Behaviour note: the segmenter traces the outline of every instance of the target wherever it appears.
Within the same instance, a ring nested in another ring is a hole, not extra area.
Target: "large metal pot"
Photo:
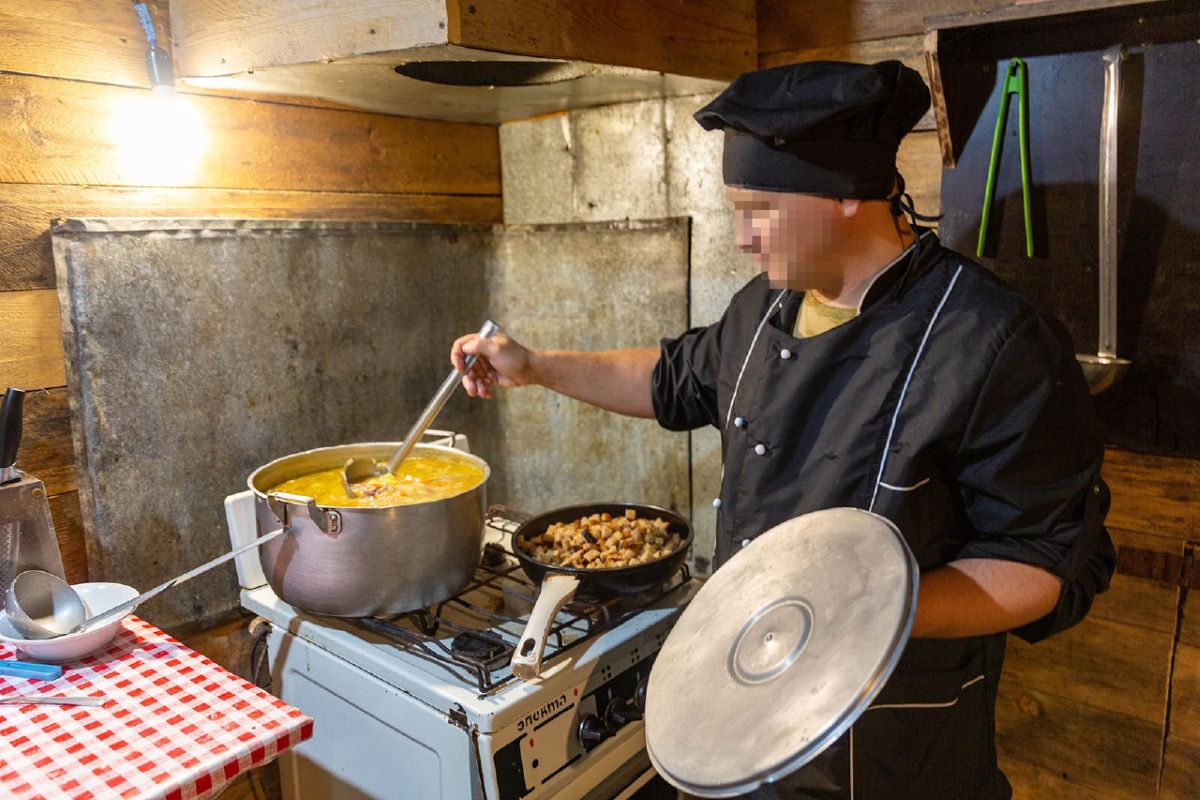
[[[255,495],[257,528],[259,536],[283,526],[289,533],[260,547],[261,563],[269,585],[282,600],[305,611],[335,616],[356,617],[410,611],[440,602],[461,591],[473,577],[481,556],[486,482],[491,472],[485,461],[467,453],[440,445],[419,444],[413,453],[436,451],[451,453],[474,462],[484,471],[484,481],[474,488],[448,499],[392,507],[370,508],[330,505],[318,506],[311,498],[274,493],[269,490],[286,480],[344,464],[349,457],[370,457],[385,460],[397,449],[398,443],[364,443],[315,449],[282,457],[257,469],[247,479]]]

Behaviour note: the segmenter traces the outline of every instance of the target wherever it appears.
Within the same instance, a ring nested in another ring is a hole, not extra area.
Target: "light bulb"
[[[170,86],[155,86],[150,94],[131,94],[114,104],[109,131],[110,138],[116,149],[118,169],[122,179],[136,185],[159,186],[187,186],[196,175],[207,143],[207,136],[199,110]]]

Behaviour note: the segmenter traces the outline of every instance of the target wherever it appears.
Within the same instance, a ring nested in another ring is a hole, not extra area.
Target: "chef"
[[[463,382],[470,395],[491,397],[494,387],[537,384],[620,413],[653,418],[672,431],[715,425],[722,434],[723,456],[715,567],[773,526],[805,512],[845,505],[870,510],[895,522],[922,570],[911,639],[891,679],[846,735],[797,772],[752,794],[764,798],[856,798],[860,800],[993,800],[1012,796],[994,749],[994,706],[1008,631],[1033,643],[1079,622],[1114,570],[1114,549],[1102,523],[1110,500],[1100,473],[1102,445],[1087,388],[1067,333],[1056,319],[921,226],[896,168],[897,145],[929,108],[929,93],[919,74],[896,61],[871,65],[813,62],[746,73],[694,116],[703,128],[724,131],[723,177],[736,215],[738,245],[756,256],[763,271],[738,292],[719,321],[662,341],[660,348],[594,352],[532,350],[501,334],[490,341],[467,335],[453,345],[452,360],[462,371],[465,353],[481,357]]]

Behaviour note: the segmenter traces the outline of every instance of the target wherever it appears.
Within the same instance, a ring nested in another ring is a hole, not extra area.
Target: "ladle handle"
[[[388,462],[388,472],[394,472],[409,454],[440,412],[461,381],[461,376],[456,370],[452,370],[432,400],[406,435],[401,445]],[[498,325],[489,319],[483,325],[477,335],[481,338],[489,338],[499,331]],[[472,355],[467,358],[465,371],[470,371],[478,356]]]
[[[1118,154],[1117,147],[1120,91],[1120,63],[1127,56],[1124,46],[1115,46],[1105,51],[1102,58],[1105,68],[1104,95],[1102,110],[1100,158],[1099,163],[1099,270],[1098,355],[1115,359],[1117,355],[1117,263],[1118,256],[1117,215]]]
[[[119,619],[130,613],[143,603],[155,597],[165,591],[181,584],[248,551],[255,549],[285,533],[288,528],[282,527],[272,532],[172,579],[120,605],[84,621],[69,633],[77,633],[103,626],[115,618]]]
[[[0,698],[0,705],[12,705],[45,704],[64,706],[80,706],[95,707],[103,705],[106,700],[105,696],[59,696],[37,695],[19,695]]]

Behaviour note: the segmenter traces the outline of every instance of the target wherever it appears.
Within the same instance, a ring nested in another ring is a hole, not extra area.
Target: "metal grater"
[[[0,595],[5,594],[12,580],[23,571],[34,569],[42,570],[66,579],[43,482],[26,473],[17,470],[18,480],[0,486]],[[0,607],[4,603],[0,597]]]
[[[5,608],[7,591],[11,582],[16,575],[18,566],[19,532],[20,522],[16,520],[0,524],[0,609]]]

